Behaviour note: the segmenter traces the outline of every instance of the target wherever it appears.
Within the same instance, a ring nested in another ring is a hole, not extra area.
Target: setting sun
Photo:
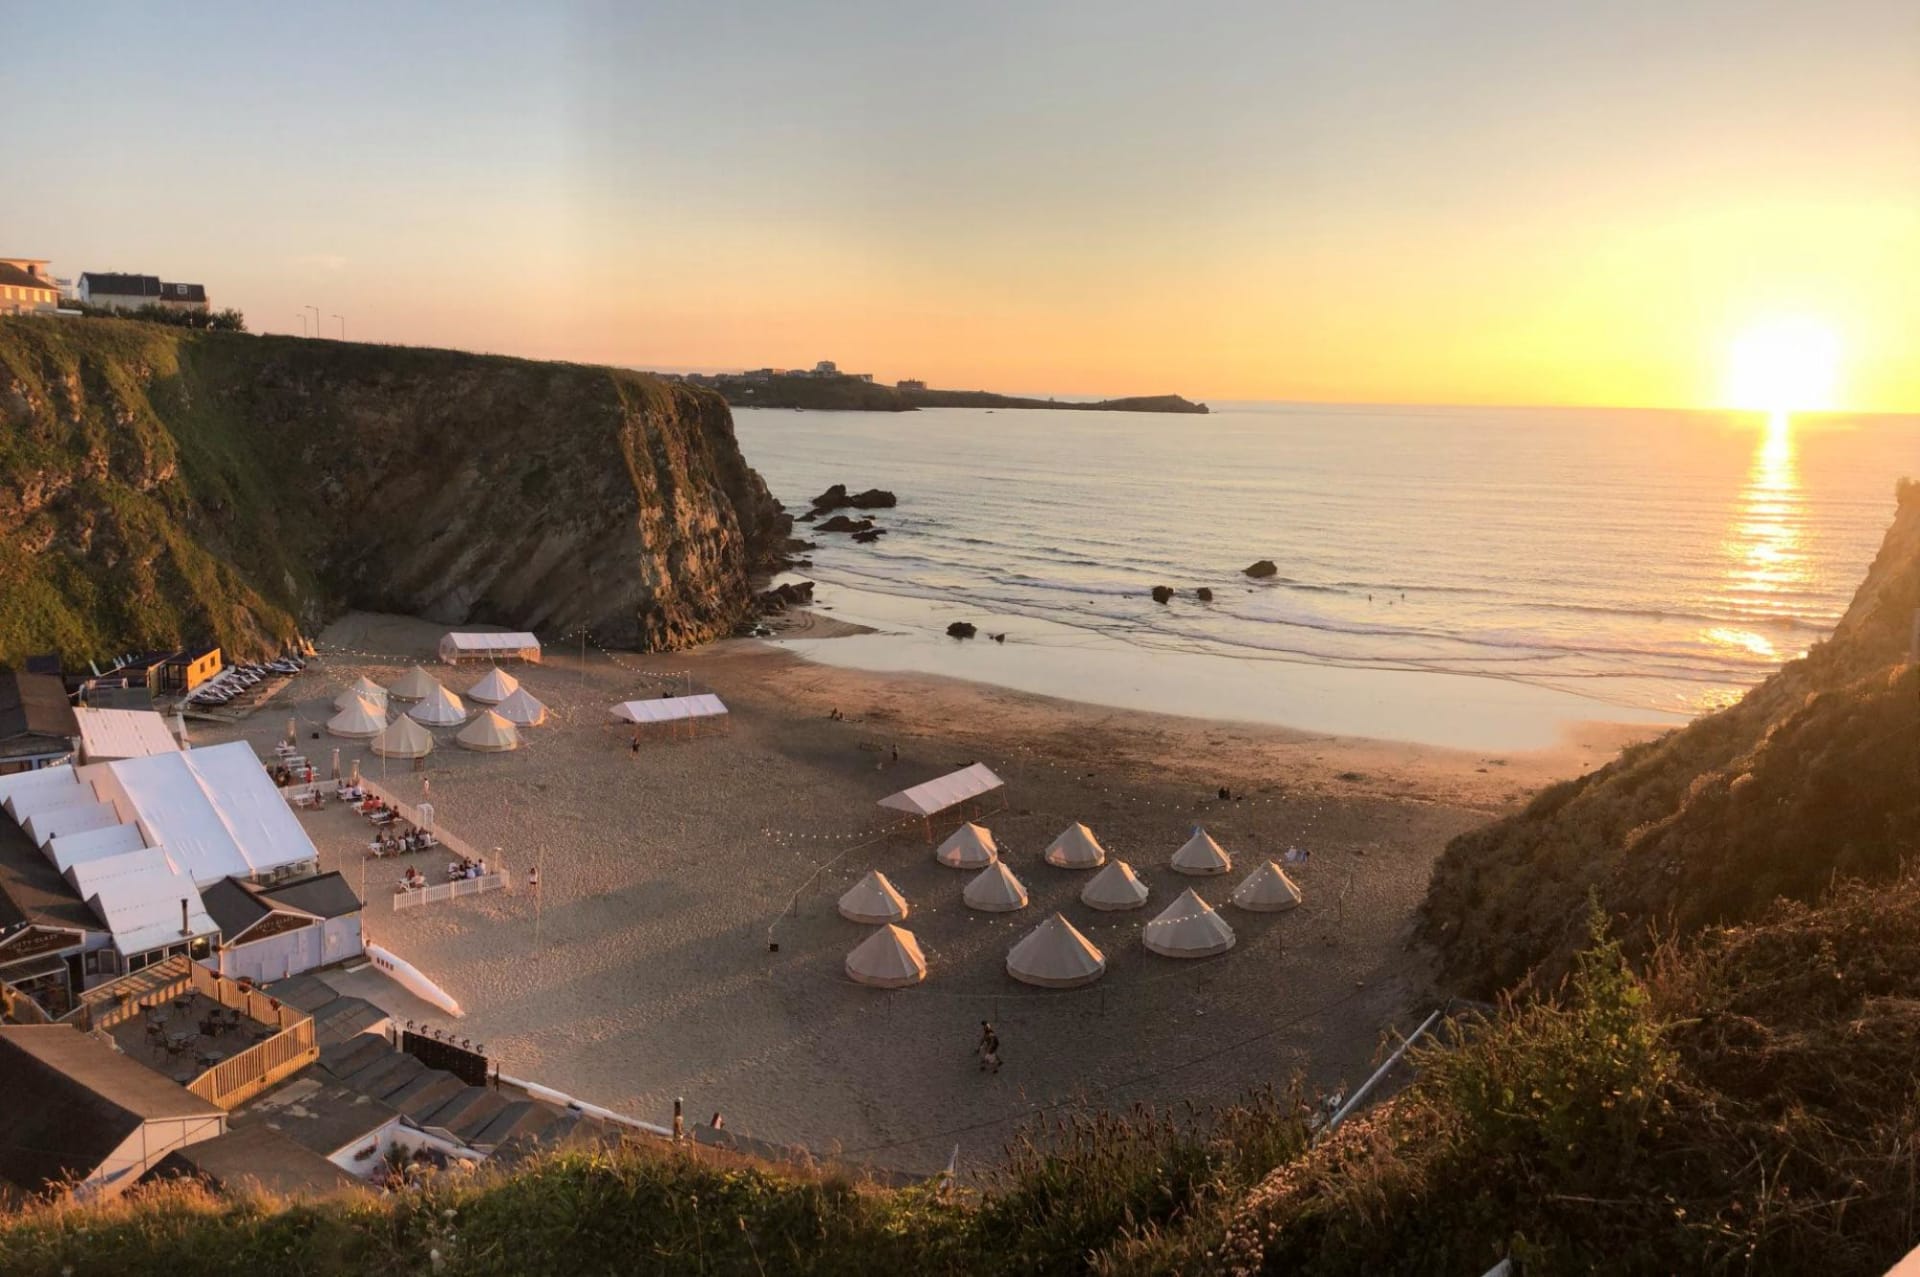
[[[1831,328],[1818,321],[1797,316],[1764,320],[1743,330],[1730,346],[1725,397],[1729,407],[1778,414],[1800,411],[1826,411],[1835,409],[1840,367],[1840,342]]]

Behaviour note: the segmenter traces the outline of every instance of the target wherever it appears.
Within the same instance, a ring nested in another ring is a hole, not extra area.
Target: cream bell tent
[[[910,910],[908,903],[881,872],[875,870],[870,872],[843,895],[838,902],[838,910],[843,917],[858,923],[894,923],[906,919]]]
[[[1044,857],[1048,864],[1065,869],[1095,869],[1105,863],[1106,853],[1092,833],[1084,824],[1075,823],[1056,837],[1046,850]]]
[[[352,684],[342,690],[332,703],[337,712],[350,709],[355,698],[363,699],[383,711],[387,705],[388,695],[387,690],[363,675]]]
[[[497,705],[519,689],[519,681],[502,670],[495,668],[470,688],[466,694],[467,699],[489,705]]]
[[[389,697],[410,701],[421,701],[441,689],[441,685],[420,666],[416,665],[387,689]]]
[[[1104,973],[1106,966],[1104,955],[1060,914],[1054,913],[1009,950],[1006,965],[1009,976],[1028,984],[1051,988],[1070,988],[1089,984]]]
[[[496,706],[494,711],[517,727],[529,727],[538,726],[545,722],[548,708],[523,688],[518,688]]]
[[[1114,859],[1088,882],[1080,895],[1081,902],[1094,909],[1105,911],[1118,911],[1135,909],[1144,906],[1148,899],[1149,891],[1126,862]]]
[[[504,752],[519,748],[520,742],[517,730],[511,722],[491,710],[484,710],[455,736],[456,743],[463,748],[483,752]]]
[[[1149,949],[1164,956],[1179,958],[1197,958],[1221,953],[1234,946],[1236,939],[1231,927],[1189,887],[1176,901],[1143,928],[1143,941]]]
[[[989,912],[1006,912],[1023,908],[1030,902],[1027,890],[1003,862],[996,859],[991,865],[972,879],[963,891],[963,901],[969,908]]]
[[[352,740],[366,740],[378,735],[387,724],[381,708],[363,697],[355,696],[350,704],[326,722],[326,730],[329,735]]]
[[[1171,867],[1180,873],[1192,876],[1210,876],[1228,873],[1232,866],[1231,857],[1200,827],[1195,825],[1192,837],[1172,856]]]
[[[433,747],[432,737],[425,729],[408,717],[399,716],[390,723],[371,740],[372,751],[382,757],[397,758],[420,758],[430,753]]]
[[[990,831],[978,824],[966,823],[942,842],[936,852],[938,862],[951,868],[978,870],[993,864],[998,858],[997,845]]]
[[[1269,859],[1238,885],[1231,895],[1231,901],[1240,908],[1256,912],[1279,912],[1294,908],[1301,902],[1302,897],[1298,888],[1275,862]]]
[[[408,716],[427,726],[440,727],[454,726],[464,721],[467,716],[466,708],[458,696],[443,687],[436,685],[431,693],[408,711]]]
[[[849,977],[858,983],[881,988],[897,988],[917,984],[926,978],[926,961],[913,933],[897,925],[885,925],[854,949],[846,959],[845,968]]]

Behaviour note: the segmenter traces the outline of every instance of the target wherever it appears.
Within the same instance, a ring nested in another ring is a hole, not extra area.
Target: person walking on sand
[[[980,1071],[997,1073],[1002,1065],[999,1056],[1000,1043],[997,1035],[990,1022],[981,1021],[981,1036],[978,1049]]]

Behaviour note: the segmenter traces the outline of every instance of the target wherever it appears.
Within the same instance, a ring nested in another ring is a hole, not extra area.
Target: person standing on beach
[[[1000,1043],[996,1032],[990,1022],[982,1020],[981,1025],[981,1037],[978,1048],[980,1071],[997,1073],[1001,1065],[999,1054]]]

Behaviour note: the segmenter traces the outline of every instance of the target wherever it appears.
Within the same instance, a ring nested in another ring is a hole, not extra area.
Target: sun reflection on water
[[[1795,600],[1788,596],[1809,582],[1807,559],[1801,536],[1801,494],[1791,422],[1786,413],[1770,415],[1742,493],[1739,511],[1722,546],[1729,560],[1724,596],[1737,612],[1760,624],[1771,616],[1785,617],[1795,614]],[[1712,645],[1771,660],[1785,660],[1799,653],[1781,647],[1775,635],[1735,625],[1707,629],[1702,636]]]

